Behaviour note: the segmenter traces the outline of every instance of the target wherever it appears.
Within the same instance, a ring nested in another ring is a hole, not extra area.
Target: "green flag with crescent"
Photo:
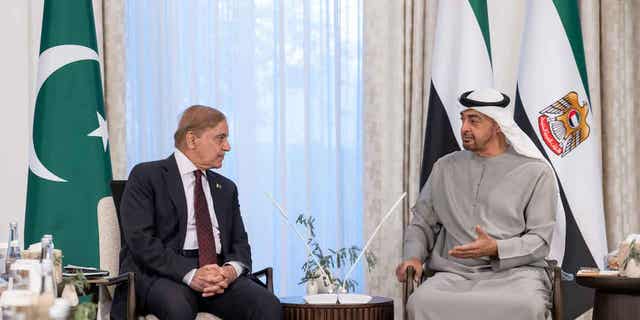
[[[55,246],[63,251],[64,263],[97,266],[99,262],[98,247],[97,210],[99,200],[110,196],[111,169],[107,126],[104,108],[95,26],[91,0],[76,1],[46,0],[44,6],[34,112],[32,141],[30,152],[27,200],[25,222],[25,246],[40,241],[43,234],[53,234]]]

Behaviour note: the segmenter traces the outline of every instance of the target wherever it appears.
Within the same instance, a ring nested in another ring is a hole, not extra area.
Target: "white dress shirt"
[[[199,249],[197,235],[194,202],[195,177],[194,172],[197,168],[180,150],[176,149],[174,153],[178,169],[184,189],[187,207],[187,224],[185,240],[183,250],[194,250]],[[216,255],[221,253],[221,247],[219,225],[216,216],[211,192],[206,173],[203,170],[202,181],[202,186],[211,220],[216,251]],[[231,265],[235,270],[237,275],[242,274],[243,268],[241,263],[234,261],[230,261],[224,265]],[[183,277],[183,283],[189,285],[197,269],[193,269]]]

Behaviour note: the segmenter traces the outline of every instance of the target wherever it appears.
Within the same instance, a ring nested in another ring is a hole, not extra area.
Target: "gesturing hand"
[[[449,250],[448,254],[454,257],[459,258],[477,258],[485,256],[494,257],[498,255],[497,243],[495,239],[491,238],[478,224],[475,228],[475,230],[478,236],[475,241],[464,245],[456,246],[450,250]]]

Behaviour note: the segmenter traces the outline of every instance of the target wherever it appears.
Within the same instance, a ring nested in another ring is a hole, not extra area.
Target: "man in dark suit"
[[[231,180],[208,169],[221,167],[226,152],[230,151],[227,122],[223,113],[210,107],[196,105],[185,109],[174,137],[176,149],[173,155],[167,159],[139,164],[132,169],[120,205],[121,225],[124,237],[124,244],[120,253],[120,272],[135,272],[136,299],[138,310],[155,315],[160,319],[194,319],[198,312],[209,312],[225,319],[281,319],[281,309],[278,299],[272,294],[247,276],[251,270],[251,252],[239,208],[237,187]],[[116,289],[111,318],[118,318],[124,313],[125,289],[121,286]]]

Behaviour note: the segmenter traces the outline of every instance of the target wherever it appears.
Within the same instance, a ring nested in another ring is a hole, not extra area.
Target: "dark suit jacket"
[[[187,221],[187,205],[183,186],[175,159],[173,155],[163,160],[138,164],[132,169],[123,194],[120,207],[120,223],[124,239],[120,254],[120,273],[135,272],[135,284],[137,309],[141,311],[145,309],[147,293],[154,281],[160,277],[167,278],[180,283],[188,272],[197,266],[193,265],[193,259],[187,259],[180,254],[185,240]],[[222,264],[228,261],[237,261],[243,263],[247,268],[251,268],[251,259],[250,248],[240,212],[236,185],[230,180],[207,169],[207,175],[220,232]],[[119,314],[125,315],[126,288],[121,286],[116,289],[112,310],[112,316],[117,319]]]

